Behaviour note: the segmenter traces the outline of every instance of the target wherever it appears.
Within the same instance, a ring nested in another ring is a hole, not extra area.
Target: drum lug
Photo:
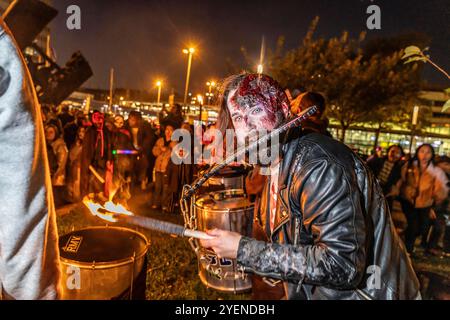
[[[262,280],[267,284],[272,287],[274,287],[280,283],[281,283],[281,280],[277,280],[270,278],[263,277]]]
[[[239,266],[241,267],[238,267],[238,273],[239,273],[242,280],[245,280],[246,276],[247,276],[245,272],[245,268],[243,266]]]

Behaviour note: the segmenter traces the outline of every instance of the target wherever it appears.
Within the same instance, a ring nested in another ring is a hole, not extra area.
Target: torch
[[[215,238],[204,232],[196,230],[188,229],[181,225],[176,224],[151,218],[139,216],[133,216],[121,214],[114,214],[113,218],[125,223],[141,227],[147,229],[161,232],[163,233],[172,234],[184,237],[208,240]]]
[[[196,230],[188,229],[181,225],[142,216],[136,216],[130,211],[120,204],[115,204],[111,201],[109,201],[102,205],[102,204],[94,202],[88,195],[83,200],[83,204],[87,207],[92,214],[106,221],[115,223],[120,221],[127,224],[141,227],[147,229],[180,236],[185,237],[207,240],[213,239],[215,237],[210,236],[204,232]]]

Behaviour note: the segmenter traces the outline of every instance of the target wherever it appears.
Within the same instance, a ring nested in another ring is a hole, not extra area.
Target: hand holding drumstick
[[[240,240],[242,235],[238,233],[217,229],[207,230],[206,233],[214,238],[210,240],[200,240],[201,245],[206,248],[210,248],[216,253],[219,258],[223,258],[236,259]]]

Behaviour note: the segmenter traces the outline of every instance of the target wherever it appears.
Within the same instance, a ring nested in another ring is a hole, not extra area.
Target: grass
[[[243,294],[223,293],[207,287],[200,281],[198,274],[199,269],[197,259],[186,238],[177,237],[141,229],[136,229],[147,237],[150,243],[147,255],[148,261],[147,271],[146,298],[150,300],[237,300],[250,299],[250,294]],[[442,276],[444,280],[437,280],[432,283],[427,280],[427,284],[423,286],[423,298],[435,298],[434,292],[449,290],[445,287],[448,282],[450,273],[450,260],[449,256],[439,257],[425,255],[422,249],[418,248],[412,262],[417,273],[427,274],[431,273]],[[98,225],[105,225],[104,221],[90,215],[82,204],[75,206],[57,218],[58,232],[62,235],[81,228]],[[170,214],[165,214],[149,210],[147,196],[137,196],[131,203],[131,210],[142,215],[146,215],[158,219],[183,224],[182,215]]]
[[[150,243],[149,249],[147,255],[148,260],[147,273],[147,282],[146,299],[151,300],[234,300],[249,299],[251,294],[243,294],[223,293],[207,287],[203,285],[198,276],[198,270],[197,259],[186,238],[177,237],[150,231],[140,229],[139,231],[147,237]],[[91,226],[105,225],[105,223],[98,218],[91,216],[84,207],[80,206],[73,208],[67,213],[57,218],[58,230],[59,234],[63,235],[75,230]],[[155,218],[181,224],[183,223],[181,215],[170,215],[153,212],[150,215]]]

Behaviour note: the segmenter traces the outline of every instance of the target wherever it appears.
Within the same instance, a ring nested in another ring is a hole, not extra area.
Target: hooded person
[[[92,124],[86,131],[82,146],[81,157],[80,180],[81,196],[85,196],[89,193],[99,193],[103,192],[105,196],[108,196],[108,187],[101,182],[96,175],[100,175],[103,179],[109,176],[108,172],[112,171],[113,158],[112,153],[113,148],[112,143],[111,133],[105,125],[105,118],[104,114],[98,111],[94,111],[91,117]]]
[[[202,246],[213,249],[219,258],[236,259],[238,270],[283,282],[286,299],[351,299],[356,300],[371,299],[420,299],[419,284],[404,245],[396,233],[384,196],[375,178],[359,157],[343,144],[321,133],[304,131],[297,126],[280,137],[278,156],[268,165],[270,173],[254,214],[254,226],[259,228],[267,235],[264,242],[231,231],[214,229],[206,232],[215,238],[201,241]],[[240,133],[235,137],[242,143],[261,127],[271,132],[279,127],[289,119],[289,100],[277,82],[266,75],[252,74],[239,74],[226,80],[222,88],[219,119],[222,128],[230,128]]]
[[[60,295],[60,271],[56,217],[42,121],[40,110],[35,90],[24,60],[10,32],[0,17],[0,150],[0,218],[0,298],[23,300],[46,299],[57,299]]]

